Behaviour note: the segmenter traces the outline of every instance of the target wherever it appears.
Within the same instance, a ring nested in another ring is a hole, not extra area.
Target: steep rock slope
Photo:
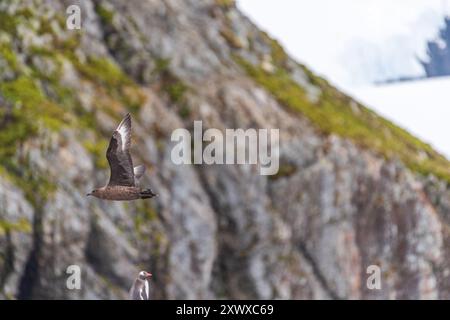
[[[31,1],[0,1],[0,174],[0,298],[124,299],[133,278],[141,268],[154,273],[151,298],[449,298],[449,224],[448,162],[431,148],[344,95],[288,57],[279,45],[258,29],[238,11],[232,1],[195,0],[79,1],[82,12],[82,30],[74,31],[65,29],[65,9],[75,1],[44,0],[39,5]],[[194,120],[202,120],[204,128],[280,128],[280,172],[274,177],[261,176],[257,167],[216,165],[175,166],[170,159],[172,130],[183,127],[192,129]],[[151,186],[160,196],[153,200],[128,203],[106,202],[85,197],[86,192],[106,181],[109,173],[104,155],[111,130],[128,110],[133,114],[134,161],[150,167],[142,184]],[[66,289],[66,267],[76,264],[82,269],[82,290]],[[382,270],[382,290],[368,290],[366,268],[375,264]]]

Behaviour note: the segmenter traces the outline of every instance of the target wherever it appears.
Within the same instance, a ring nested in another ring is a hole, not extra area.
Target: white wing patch
[[[128,120],[129,122],[129,113],[121,122],[116,130],[120,134],[121,138],[121,147],[122,151],[125,151],[126,146],[130,137],[130,127],[127,122]]]
[[[126,140],[127,139],[129,130],[125,127],[127,126],[121,126],[118,130],[118,131],[121,136],[122,147],[122,151],[124,151],[125,150]]]

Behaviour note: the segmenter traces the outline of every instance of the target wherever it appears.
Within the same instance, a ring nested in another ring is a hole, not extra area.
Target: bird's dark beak
[[[146,272],[146,278],[148,279],[152,277],[152,274],[148,272]]]

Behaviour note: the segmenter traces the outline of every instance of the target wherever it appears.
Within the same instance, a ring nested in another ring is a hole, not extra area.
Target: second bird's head
[[[138,278],[141,280],[147,280],[151,278],[152,276],[152,274],[148,272],[144,271],[140,271],[142,272],[139,272]]]

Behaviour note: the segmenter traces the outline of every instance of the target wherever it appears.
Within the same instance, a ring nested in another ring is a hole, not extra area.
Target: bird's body
[[[102,199],[109,200],[123,201],[140,199],[144,199],[153,197],[154,195],[150,189],[146,189],[142,190],[142,189],[138,187],[118,186],[105,186],[97,189],[95,196]]]
[[[131,143],[131,116],[127,114],[112,135],[106,156],[111,170],[110,181],[106,186],[95,189],[89,194],[101,199],[121,201],[151,198],[157,195],[150,189],[142,189],[136,184],[146,169],[142,166],[133,167],[132,159],[129,150]]]

